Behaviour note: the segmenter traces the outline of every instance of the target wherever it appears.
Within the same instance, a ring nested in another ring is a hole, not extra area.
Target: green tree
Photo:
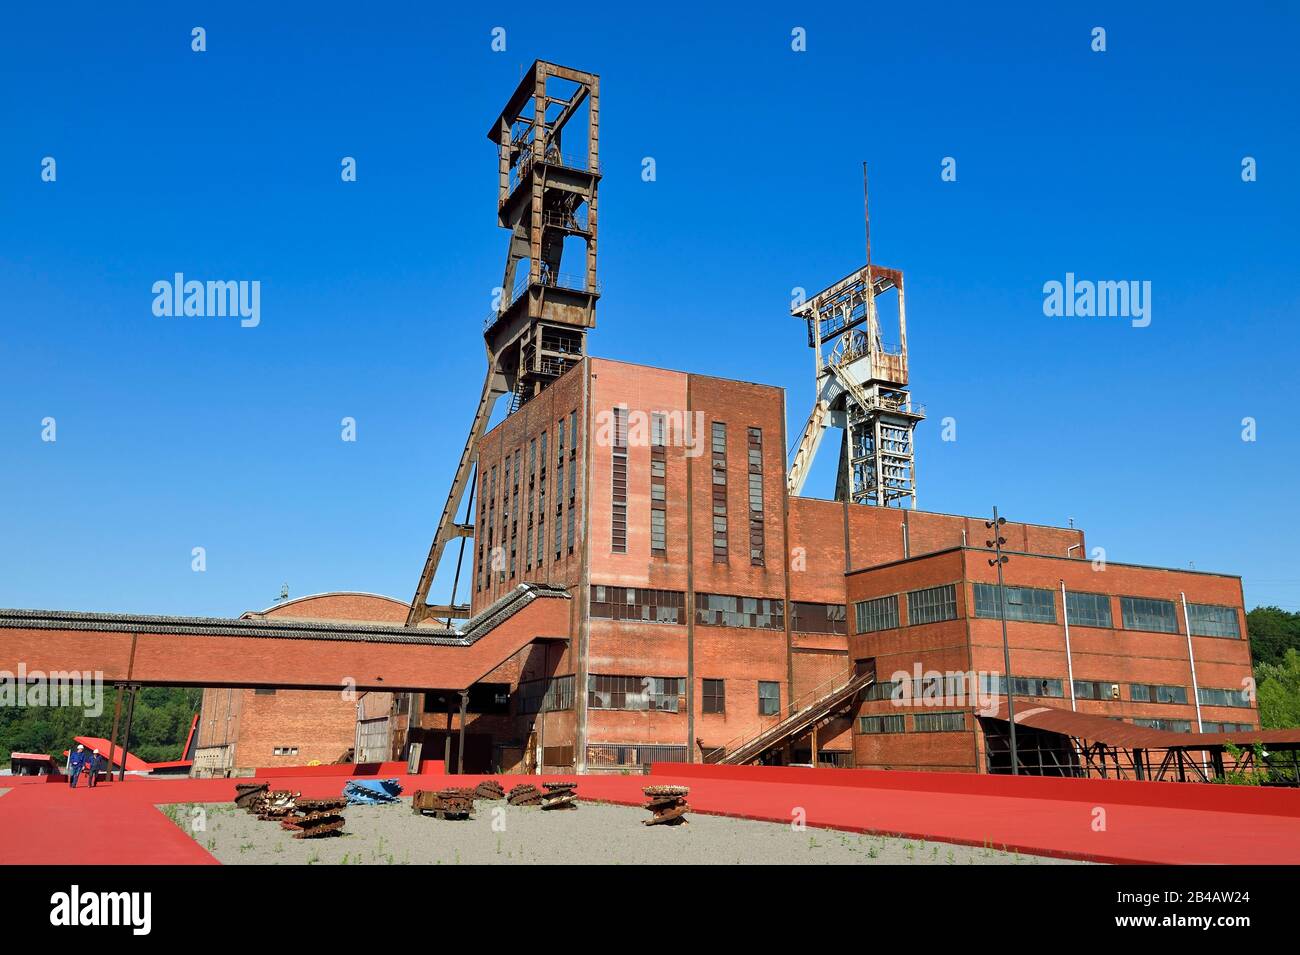
[[[1287,650],[1281,662],[1277,664],[1263,663],[1256,667],[1256,689],[1262,729],[1300,727],[1300,650],[1292,648]]]
[[[1300,649],[1300,613],[1292,613],[1273,606],[1255,607],[1246,615],[1253,662],[1257,667],[1261,664],[1277,665],[1282,663],[1287,651],[1291,649]]]

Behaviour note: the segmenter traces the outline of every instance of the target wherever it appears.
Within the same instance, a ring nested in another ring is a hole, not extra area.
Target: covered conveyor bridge
[[[530,642],[568,640],[572,602],[565,589],[524,583],[456,629],[292,620],[185,617],[0,609],[0,669],[11,679],[44,679],[47,675],[90,672],[108,683],[177,686],[417,691],[426,687],[468,688]]]

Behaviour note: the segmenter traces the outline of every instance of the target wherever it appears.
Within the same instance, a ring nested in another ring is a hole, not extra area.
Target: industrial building
[[[197,761],[213,772],[312,759],[434,758],[465,772],[627,771],[655,762],[763,762],[975,772],[1009,772],[1009,702],[1014,705],[1022,772],[1184,778],[1220,771],[1225,742],[1260,739],[1239,578],[1089,560],[1082,529],[1009,523],[991,529],[988,519],[920,511],[914,433],[926,411],[911,398],[903,271],[872,263],[868,222],[865,265],[790,309],[813,351],[812,408],[801,431],[787,434],[787,395],[778,387],[594,358],[586,350],[598,303],[599,77],[538,60],[524,77],[487,134],[497,151],[498,224],[509,232],[500,303],[483,324],[488,359],[484,384],[415,596],[408,607],[390,599],[328,595],[271,609],[264,616],[352,617],[452,639],[489,631],[530,601],[550,602],[547,633],[520,633],[475,681],[349,698],[313,691],[211,690],[205,696]],[[835,500],[801,497],[813,461],[829,431],[840,435]],[[457,553],[453,592],[446,604],[429,602],[431,585],[450,545]],[[991,547],[1005,555],[1006,651]],[[488,428],[501,402],[507,414]]]

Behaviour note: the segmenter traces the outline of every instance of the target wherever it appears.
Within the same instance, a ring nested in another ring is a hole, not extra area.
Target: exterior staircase
[[[806,732],[823,720],[853,705],[860,693],[875,682],[874,670],[860,672],[854,668],[822,684],[790,704],[788,713],[777,722],[755,735],[735,740],[725,746],[725,754],[714,762],[719,764],[740,765],[752,762],[771,749]]]

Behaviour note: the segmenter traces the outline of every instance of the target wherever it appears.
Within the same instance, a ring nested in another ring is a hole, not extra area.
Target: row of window
[[[618,554],[627,554],[628,480],[627,407],[613,408],[614,433],[611,449],[612,480],[611,551]],[[729,560],[729,519],[727,497],[727,424],[713,421],[711,428],[712,540],[714,562],[725,563]],[[666,492],[666,417],[659,413],[651,415],[650,519],[652,557],[667,557],[666,534],[667,501]],[[749,555],[752,566],[765,567],[764,493],[763,484],[762,430],[751,426],[747,431],[747,460]]]
[[[916,700],[966,697],[969,691],[965,673],[952,672],[914,680],[910,699]],[[1065,681],[1055,678],[1016,676],[1010,681],[1015,696],[1063,699],[1066,694]],[[1137,702],[1188,704],[1187,687],[1149,684],[1129,684],[1129,701]],[[1107,681],[1075,680],[1073,684],[1075,699],[1120,701],[1120,684]],[[1250,708],[1251,703],[1246,690],[1199,688],[1198,697],[1202,705]],[[980,674],[979,689],[984,695],[1006,696],[1007,679],[1002,674]],[[895,698],[898,681],[883,681],[872,684],[864,692],[864,699],[869,702]]]
[[[554,560],[574,551],[576,534],[577,434],[577,414],[576,409],[556,422],[554,504],[549,511],[547,500],[547,470],[551,460],[548,451],[548,431],[529,441],[526,462],[521,447],[505,455],[499,467],[479,468],[479,507],[476,520],[475,547],[475,591],[491,590],[494,573],[498,583],[518,577],[522,548],[524,573],[543,566],[547,542],[546,525],[548,512],[552,514]]]
[[[911,715],[912,732],[956,732],[966,730],[965,712],[946,712],[942,713],[916,713]],[[887,714],[876,716],[861,716],[858,721],[858,732],[863,735],[877,735],[898,734],[906,732],[906,714]],[[1135,719],[1130,722],[1134,725],[1173,732],[1188,733],[1192,731],[1192,721],[1175,719]],[[1217,733],[1250,732],[1255,729],[1252,723],[1218,723],[1208,722],[1203,724],[1205,732]]]
[[[1175,602],[1161,599],[1120,596],[1123,629],[1173,633],[1179,632]],[[1048,588],[1005,586],[1006,616],[1008,620],[1048,623],[1057,623],[1056,591]],[[908,625],[916,625],[956,619],[956,588],[954,584],[907,592]],[[1240,636],[1237,611],[1232,607],[1188,603],[1187,608],[1192,635],[1235,638]],[[1067,591],[1066,598],[1069,621],[1072,625],[1112,628],[1111,597],[1103,594]],[[856,634],[865,634],[900,627],[898,594],[856,602],[855,607]],[[975,582],[974,587],[974,616],[981,618],[1001,618],[1000,589],[997,585]]]
[[[906,593],[909,625],[915,625],[957,619],[955,585],[949,584]],[[896,594],[855,603],[855,617],[856,633],[863,634],[899,627],[899,595]]]
[[[929,732],[957,732],[966,730],[966,713],[958,711],[932,713],[924,712],[911,714],[912,732],[924,733]],[[869,735],[896,734],[906,732],[906,714],[888,714],[877,716],[859,716],[858,729],[860,734]]]
[[[588,705],[591,709],[679,712],[686,683],[685,678],[651,677],[591,674],[589,678]],[[724,714],[726,710],[725,680],[706,678],[701,681],[701,713],[706,714]],[[759,681],[757,685],[757,710],[760,715],[774,715],[780,712],[780,683],[776,681]]]
[[[685,594],[679,591],[592,585],[591,614],[595,618],[656,623],[681,624],[685,618]],[[762,629],[784,629],[784,600],[698,593],[696,597],[696,620],[700,624]],[[791,628],[797,632],[845,634],[847,629],[845,605],[808,602],[791,602]]]

